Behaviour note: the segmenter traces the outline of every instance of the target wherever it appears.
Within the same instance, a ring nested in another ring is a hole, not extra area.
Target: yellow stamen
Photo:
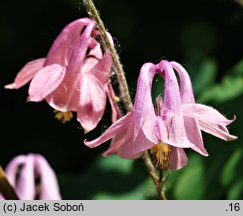
[[[114,100],[117,104],[118,103],[120,102],[120,98],[118,96],[114,96]]]
[[[170,159],[171,149],[169,145],[165,143],[161,142],[160,143],[153,146],[150,150],[153,159],[153,163],[156,169],[161,170],[167,170],[169,168],[170,164]]]
[[[55,118],[62,122],[63,124],[69,121],[73,118],[73,116],[72,112],[63,112],[56,110],[54,110],[54,113],[56,113],[55,116]]]

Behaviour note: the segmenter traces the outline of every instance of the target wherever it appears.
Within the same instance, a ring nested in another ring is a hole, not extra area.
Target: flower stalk
[[[125,77],[125,73],[121,64],[119,56],[116,50],[112,44],[111,43],[108,36],[107,35],[105,27],[103,22],[100,17],[99,13],[94,4],[92,0],[83,0],[85,6],[89,14],[96,22],[98,28],[101,34],[102,39],[105,46],[107,48],[111,55],[113,62],[115,74],[116,74],[119,85],[120,94],[123,101],[126,109],[128,112],[131,111],[132,107],[131,97],[130,96],[128,87],[127,82]]]
[[[165,193],[163,189],[163,186],[165,182],[165,179],[163,177],[163,171],[160,171],[159,176],[159,177],[157,176],[156,171],[148,153],[148,151],[145,151],[143,155],[143,157],[145,164],[146,165],[151,176],[156,189],[158,195],[161,200],[165,200],[167,199]]]
[[[113,65],[116,76],[118,81],[120,93],[120,96],[124,104],[127,111],[127,113],[131,111],[133,106],[132,103],[131,99],[127,82],[125,77],[125,73],[118,54],[116,50],[112,44],[111,43],[108,36],[107,35],[105,26],[101,18],[97,9],[92,0],[83,0],[85,6],[87,11],[92,18],[94,19],[101,34],[101,39],[103,43],[110,53],[113,61]],[[156,171],[149,155],[147,151],[145,151],[143,155],[144,162],[154,183],[157,192],[161,200],[165,200],[166,198],[165,194],[163,190],[163,180],[158,177]]]
[[[3,196],[5,199],[10,200],[19,200],[19,199],[14,189],[9,182],[6,176],[4,171],[0,165],[0,192]]]

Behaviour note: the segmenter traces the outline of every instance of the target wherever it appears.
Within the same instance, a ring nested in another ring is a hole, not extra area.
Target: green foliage
[[[205,172],[201,158],[196,155],[191,155],[188,165],[183,169],[181,170],[179,175],[174,185],[173,192],[174,199],[180,199],[178,200],[184,199],[188,200],[197,199],[202,199],[205,191],[205,183],[204,185],[205,180],[205,176],[204,174]]]
[[[59,176],[60,183],[64,199],[78,199],[81,197],[84,199],[130,199],[128,200],[137,199],[149,199],[155,197],[155,190],[153,186],[153,183],[150,178],[148,178],[146,169],[142,161],[143,160],[126,160],[122,159],[117,156],[113,156],[105,157],[100,156],[91,166],[87,167],[86,171],[81,175],[75,176],[65,175]]]
[[[225,188],[228,188],[227,199],[240,199],[243,195],[243,189],[242,172],[243,160],[242,162],[243,154],[243,150],[241,146],[238,146],[233,153],[234,154],[231,154],[229,158],[226,162],[225,166],[222,172],[221,180]]]
[[[217,103],[223,103],[236,97],[242,94],[243,90],[243,60],[242,60],[233,68],[228,72],[228,75],[224,77],[220,83],[213,85],[209,88],[202,91],[198,101],[202,103],[206,103],[210,102]]]
[[[205,59],[200,62],[201,63],[193,64],[192,69],[192,75],[193,89],[195,94],[199,94],[202,92],[213,86],[216,77],[217,71],[217,64],[215,60],[211,58],[205,58]],[[191,71],[188,72],[191,73]]]
[[[236,174],[237,176],[238,169],[237,171],[237,166],[238,166],[243,156],[243,152],[242,149],[237,148],[235,151],[226,162],[226,164],[223,170],[221,179],[224,186],[227,186],[234,181]]]
[[[239,180],[231,187],[227,196],[227,199],[233,200],[236,199],[242,199],[243,193],[243,183],[242,179],[240,180]]]

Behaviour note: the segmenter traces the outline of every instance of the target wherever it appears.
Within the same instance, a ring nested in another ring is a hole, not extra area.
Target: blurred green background
[[[229,118],[236,114],[237,120],[228,128],[232,134],[239,136],[238,141],[226,142],[203,133],[205,144],[210,156],[206,158],[194,152],[188,151],[189,162],[186,167],[178,171],[167,173],[166,193],[169,199],[243,199],[243,151],[242,138],[243,118],[241,114],[243,110],[243,8],[241,4],[235,1],[227,0],[186,0],[174,1],[152,0],[148,1],[128,0],[96,0],[95,2],[108,29],[113,36],[125,69],[132,97],[134,97],[139,70],[144,62],[159,62],[162,58],[178,61],[187,69],[192,79],[197,101],[213,106]],[[12,82],[19,69],[30,60],[45,56],[53,41],[64,26],[73,20],[87,15],[79,0],[49,0],[35,1],[30,0],[20,1],[13,1],[5,1],[1,4],[0,23],[1,28],[0,41],[1,52],[0,79],[2,88],[0,92],[1,104],[1,152],[0,163],[4,166],[16,155],[37,152],[45,156],[57,173],[63,199],[157,199],[154,188],[142,160],[123,160],[116,156],[104,158],[100,154],[109,147],[108,143],[92,150],[83,145],[83,139],[91,139],[96,137],[104,131],[110,124],[110,108],[107,104],[107,112],[97,128],[85,136],[76,119],[64,125],[54,118],[53,110],[45,103],[26,103],[28,85],[17,91],[4,90],[2,86]],[[160,82],[155,82],[154,92],[160,92]]]

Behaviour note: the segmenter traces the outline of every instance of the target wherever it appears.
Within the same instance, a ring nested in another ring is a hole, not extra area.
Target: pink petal
[[[101,46],[100,43],[93,38],[90,38],[90,42],[89,47],[90,50],[89,53],[87,53],[88,56],[92,56],[99,60],[101,59],[103,55],[102,52]]]
[[[90,47],[91,51],[89,52],[88,57],[90,57],[92,56],[98,60],[94,66],[93,64],[89,71],[87,72],[98,78],[102,84],[107,84],[109,77],[112,64],[112,59],[110,53],[106,50],[103,56],[102,55],[102,51],[100,45],[96,40],[92,39],[90,43]]]
[[[188,139],[189,139],[191,143],[195,144],[195,146],[191,148],[193,149],[193,150],[201,154],[201,155],[208,156],[208,152],[207,151],[204,147],[203,140],[200,128],[198,123],[199,122],[194,119],[186,117],[184,117],[185,127]]]
[[[136,92],[135,101],[133,109],[134,121],[135,125],[134,126],[134,141],[136,140],[138,135],[142,129],[144,123],[147,118],[151,118],[151,119],[155,118],[155,114],[152,99],[151,93],[152,85],[152,81],[155,74],[155,71],[153,70],[154,64],[150,63],[145,63],[142,67],[140,71],[140,74],[138,79]]]
[[[118,135],[120,137],[116,137],[110,148],[106,154],[110,154],[116,152],[122,157],[127,158],[133,158],[138,156],[142,154],[142,152],[150,148],[154,145],[151,141],[146,138],[142,129],[145,119],[149,116],[155,116],[151,95],[151,90],[152,80],[154,76],[155,71],[151,69],[154,65],[149,63],[143,65],[141,69],[140,75],[138,81],[137,90],[134,107],[131,113],[120,119],[116,122],[108,129],[105,132],[101,137],[91,142],[86,142],[84,143],[90,147],[95,147],[106,141],[111,138]],[[126,129],[130,130],[128,135],[123,133],[128,131]],[[127,138],[123,138],[122,135],[127,136]]]
[[[102,51],[100,45],[95,39],[91,38],[90,37],[90,41],[89,48],[91,49],[89,53],[88,53],[86,57],[85,62],[82,69],[82,73],[86,73],[91,74],[101,81],[101,83],[105,85],[108,82],[111,68],[112,64],[112,61],[110,53],[107,51],[106,51],[103,56]]]
[[[176,170],[180,169],[187,164],[188,159],[186,154],[184,150],[181,148],[179,148],[171,147],[171,154],[170,161],[170,165],[169,169],[172,170]]]
[[[100,83],[96,78],[91,75],[87,75],[82,79],[81,80],[81,85],[80,83],[81,88],[80,101],[78,108],[77,114],[78,114],[77,118],[86,132],[88,132],[94,129],[97,125],[103,116],[106,105],[106,95],[104,90]]]
[[[101,34],[101,32],[96,28],[93,33],[93,37],[95,38],[100,36]],[[111,34],[108,32],[106,32],[108,38],[110,43],[111,43],[112,46],[114,46],[114,44]]]
[[[119,147],[118,153],[121,157],[130,159],[135,158],[140,155],[144,151],[151,148],[155,144],[150,140],[153,138],[149,139],[147,138],[153,137],[153,131],[149,130],[143,130],[143,127],[149,127],[150,122],[146,122],[146,119],[150,119],[151,122],[156,118],[153,105],[151,93],[152,83],[153,78],[155,74],[154,64],[150,63],[146,63],[141,68],[138,80],[134,106],[132,111],[134,124],[133,135],[132,141],[125,143]]]
[[[147,63],[142,66],[138,80],[134,106],[132,112],[134,125],[133,134],[133,139],[131,143],[124,143],[119,149],[119,155],[124,158],[131,158],[135,157],[140,154],[144,151],[150,148],[155,144],[145,137],[153,135],[149,134],[145,134],[144,132],[152,132],[148,130],[143,131],[142,127],[145,123],[146,119],[151,119],[155,118],[155,114],[152,99],[151,92],[152,82],[155,72],[153,69],[154,65],[151,63]]]
[[[45,65],[55,64],[59,64],[63,66],[67,66],[70,58],[72,54],[73,50],[77,43],[80,37],[81,32],[86,25],[90,24],[91,20],[87,18],[82,18],[84,19],[79,19],[67,25],[62,31],[56,39],[53,44],[47,56],[47,59]]]
[[[164,122],[160,119],[162,118],[158,116],[153,118],[149,117],[146,119],[144,124],[142,128],[143,131],[147,139],[156,144],[160,143],[162,141],[166,143],[170,142],[169,141],[167,138],[167,127],[166,129]]]
[[[32,155],[28,155],[26,158],[25,162],[22,167],[20,175],[18,179],[18,184],[16,189],[17,193],[22,200],[33,200],[35,197],[35,185],[34,166],[34,158]]]
[[[89,46],[90,38],[92,31],[94,27],[94,23],[92,21],[86,28],[80,37],[78,42],[75,46],[72,53],[68,66],[67,65],[65,76],[61,85],[51,94],[47,98],[47,102],[53,107],[61,111],[77,111],[77,107],[79,103],[80,89],[80,80],[83,73],[82,69],[84,62],[87,50]]]
[[[122,115],[121,114],[118,106],[114,100],[115,94],[112,86],[109,82],[108,84],[104,86],[105,91],[109,101],[111,107],[112,115],[112,123],[116,122],[118,119],[122,117]]]
[[[97,65],[99,61],[97,58],[93,57],[89,56],[91,57],[87,57],[84,61],[84,63],[81,70],[83,72],[81,72],[83,75],[88,74],[90,74],[91,70],[96,66],[94,65]]]
[[[82,69],[82,73],[88,73],[90,74],[92,69],[95,67],[102,57],[103,56],[100,44],[93,38],[91,36],[89,39],[89,43],[88,47],[90,51],[87,53],[86,54],[86,55]]]
[[[16,157],[10,162],[6,168],[6,175],[8,179],[12,185],[16,190],[16,192],[20,198],[20,199],[29,200],[33,200],[35,196],[35,192],[34,173],[34,163],[33,158],[34,157],[21,155]],[[19,176],[18,177],[19,167],[20,169],[21,167]]]
[[[218,125],[216,124],[212,124],[205,121],[199,121],[199,123],[200,129],[221,139],[228,141],[230,140],[234,140],[238,138],[239,137],[230,134],[225,126]]]
[[[114,137],[120,134],[123,134],[125,137],[124,131],[131,125],[133,125],[133,120],[132,113],[130,112],[127,114],[109,127],[101,136],[92,141],[90,141],[84,140],[84,144],[91,148],[92,148],[96,147]],[[116,148],[120,146],[120,145],[124,143],[119,143],[121,144],[117,144]]]
[[[114,42],[112,37],[110,33],[108,32],[106,32],[107,35],[110,42],[112,46],[114,46]]]
[[[206,132],[225,140],[232,140],[237,139],[237,137],[229,134],[228,130],[225,126],[229,125],[231,123],[235,120],[235,117],[231,120],[226,119],[225,117],[216,110],[208,106],[200,104],[186,104],[188,105],[183,105],[183,109],[184,115],[190,118],[198,119],[200,128]]]
[[[108,80],[109,80],[110,72],[112,64],[112,60],[109,52],[107,50],[104,54],[104,55],[100,61],[96,64],[90,72],[92,74],[99,79],[102,84],[107,84]]]
[[[155,117],[157,118],[151,119],[153,118],[148,118],[145,122],[143,126],[143,130],[146,137],[148,139],[155,144],[157,144],[161,142],[161,141],[175,147],[185,148],[192,147],[192,145],[191,143],[188,147],[188,143],[180,143],[178,146],[178,143],[171,142],[171,141],[168,137],[168,130],[165,125],[165,124],[164,120],[163,122],[160,116]]]
[[[30,62],[29,62],[20,70],[15,79],[13,83],[11,84],[5,85],[5,88],[8,89],[17,89],[23,86],[29,82],[43,66],[45,61],[45,58],[41,58],[41,59],[34,60]]]
[[[121,145],[118,151],[118,153],[122,158],[135,159],[139,157],[143,152],[151,148],[155,144],[146,138],[144,133],[143,130],[140,130],[136,137],[136,139],[131,142],[123,143],[125,144]],[[123,135],[126,136],[126,134]]]
[[[183,105],[183,112],[184,116],[185,116],[199,120],[203,122],[206,122],[212,124],[222,125],[226,126],[233,122],[235,119],[235,118],[231,120],[226,119],[221,113],[211,107],[205,105],[199,104],[187,104]]]
[[[128,159],[136,159],[142,156],[143,151],[140,151],[141,149],[139,148],[139,153],[133,153],[135,152],[130,149],[133,149],[133,129],[131,124],[129,127],[114,137],[112,139],[111,144],[109,148],[103,155],[103,156],[107,156],[115,154],[118,154],[121,158]]]
[[[165,121],[163,120],[168,120],[168,116],[167,119],[164,119],[159,116],[162,114],[163,106],[162,97],[160,96],[159,95],[156,99],[156,101],[157,113],[160,115],[155,118],[150,118],[152,117],[147,118],[143,126],[143,130],[146,137],[148,139],[155,144],[157,144],[161,142],[161,141],[170,145],[173,146],[177,147],[176,144],[175,144],[169,140],[168,139],[168,130],[165,125]],[[180,146],[181,148],[181,143]]]
[[[121,132],[112,138],[112,140],[109,148],[105,153],[104,151],[103,156],[108,156],[114,154],[119,154],[119,148],[122,146],[127,144],[128,143],[132,143],[133,139],[133,128],[131,126],[133,125],[131,125],[129,126]]]
[[[163,112],[161,116],[166,122],[166,126],[168,130],[168,140],[175,146],[186,147],[193,147],[194,145],[187,139],[184,123],[181,100],[178,83],[172,67],[170,63],[164,60],[160,62],[159,67],[162,71],[161,70],[162,74],[164,71],[165,80],[165,84],[164,103]],[[166,117],[167,119],[164,118]]]
[[[15,188],[17,184],[16,181],[17,173],[20,166],[25,163],[26,159],[26,156],[22,155],[20,155],[11,160],[11,162],[7,165],[5,170],[6,174],[7,177],[12,186]]]
[[[113,138],[110,146],[108,150],[102,155],[107,156],[114,154],[118,154],[121,158],[130,159],[136,159],[140,157],[143,153],[146,150],[152,147],[154,144],[152,143],[144,137],[144,135],[142,131],[140,131],[140,134],[135,142],[133,140],[133,125],[131,124],[121,132],[115,136]],[[136,145],[136,143],[139,143],[140,141],[141,147],[140,145]],[[148,143],[150,144],[148,147]]]
[[[44,157],[40,155],[35,155],[35,167],[37,175],[40,177],[40,199],[43,200],[60,200],[61,198],[61,196],[59,191],[58,182],[54,171],[50,166]]]
[[[46,97],[46,100],[49,105],[55,109],[63,112],[72,111],[77,111],[79,102],[80,100],[80,83],[78,83],[76,84],[76,88],[72,93],[72,95],[67,93],[71,88],[72,90],[72,84],[70,83],[65,82],[65,80],[63,80],[57,88],[51,93]],[[80,80],[81,74],[80,72],[79,75],[75,78],[78,80]]]
[[[42,100],[59,86],[63,79],[65,74],[65,72],[64,68],[59,65],[52,64],[54,65],[47,66],[45,67],[37,73],[30,84],[29,91],[29,100],[32,101],[38,102]]]
[[[187,72],[181,65],[176,62],[170,62],[170,63],[174,69],[178,72],[180,79],[180,92],[182,100],[182,104],[191,103],[195,103],[195,100],[193,92],[191,80]]]
[[[173,68],[178,72],[180,79],[180,91],[182,102],[182,104],[195,104],[195,100],[193,92],[191,80],[187,72],[181,65],[176,62],[170,62]],[[184,118],[186,133],[188,138],[191,143],[196,144],[194,145],[196,146],[191,148],[196,151],[205,156],[208,156],[207,150],[204,147],[202,136],[201,132],[199,128],[198,123],[195,119],[191,119],[186,117]]]

